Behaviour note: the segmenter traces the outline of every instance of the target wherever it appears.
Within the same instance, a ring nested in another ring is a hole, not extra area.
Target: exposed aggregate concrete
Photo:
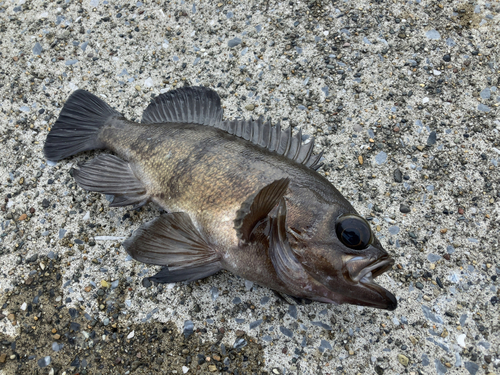
[[[300,1],[194,2],[22,1],[0,2],[0,194],[2,198],[0,258],[0,374],[53,373],[202,373],[399,374],[498,374],[500,365],[499,276],[500,129],[499,4],[493,1]],[[119,245],[136,227],[160,214],[152,204],[134,212],[126,208],[110,208],[105,196],[85,192],[76,185],[69,172],[73,166],[97,155],[92,151],[49,166],[42,155],[43,143],[67,96],[78,87],[97,94],[129,118],[138,120],[152,97],[185,84],[213,87],[222,98],[226,118],[267,116],[317,138],[316,151],[324,151],[325,165],[321,170],[371,223],[378,237],[397,262],[393,270],[379,278],[381,284],[397,294],[399,306],[394,313],[352,306],[289,305],[278,300],[270,290],[253,285],[226,272],[188,285],[153,285],[146,279],[158,270],[131,260]]]

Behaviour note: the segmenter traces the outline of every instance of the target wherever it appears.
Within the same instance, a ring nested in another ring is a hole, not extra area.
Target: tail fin
[[[46,158],[51,161],[57,161],[83,151],[104,148],[104,145],[99,141],[98,136],[100,130],[110,118],[120,114],[98,97],[84,90],[77,90],[70,95],[65,104],[56,122],[49,133],[46,140],[44,148],[44,154]]]

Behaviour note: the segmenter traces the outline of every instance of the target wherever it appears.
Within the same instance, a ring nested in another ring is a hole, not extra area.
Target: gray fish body
[[[325,210],[326,206],[350,207],[349,203],[324,177],[310,169],[287,158],[268,151],[245,140],[226,133],[220,129],[193,124],[139,124],[116,118],[113,124],[101,132],[100,139],[107,148],[129,162],[135,174],[147,187],[148,194],[155,203],[168,212],[187,212],[198,229],[221,254],[223,267],[244,278],[285,293],[289,292],[275,273],[264,246],[259,242],[248,245],[241,245],[234,229],[236,214],[243,201],[277,179],[289,177],[288,211],[298,210],[313,219],[318,209]],[[307,205],[302,202],[304,196],[308,196]],[[295,214],[297,220],[300,227],[301,216]],[[247,249],[250,245],[251,251],[242,251],[241,247]]]
[[[291,296],[332,303],[351,303],[388,309],[396,308],[395,297],[373,282],[372,278],[385,271],[393,262],[349,203],[331,183],[313,169],[319,159],[313,162],[311,153],[300,145],[300,135],[294,139],[277,128],[262,124],[222,122],[222,111],[203,104],[203,94],[214,95],[213,91],[205,89],[185,89],[181,101],[174,92],[164,98],[160,98],[146,110],[143,123],[131,123],[93,97],[100,107],[95,116],[102,122],[94,129],[87,113],[82,114],[75,97],[63,111],[47,140],[45,152],[48,158],[57,159],[87,149],[96,148],[107,149],[119,156],[103,155],[74,172],[76,180],[84,189],[117,195],[112,205],[142,204],[151,200],[169,213],[142,227],[124,245],[129,253],[139,261],[166,266],[156,281],[171,282],[201,278],[225,269],[254,282]],[[347,217],[354,229],[342,232],[347,245],[363,236],[357,232],[369,230],[364,250],[347,248],[338,237],[338,219]],[[81,139],[78,145],[59,154],[56,147],[76,133]],[[89,130],[80,134],[74,122],[85,119],[89,124]],[[80,93],[82,100],[88,100],[87,93]],[[182,113],[182,106],[191,107]],[[196,117],[200,111],[206,115]]]

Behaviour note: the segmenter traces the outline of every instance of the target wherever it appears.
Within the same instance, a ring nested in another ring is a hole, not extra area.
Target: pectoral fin
[[[144,263],[168,266],[168,271],[173,271],[185,269],[188,273],[196,267],[202,267],[218,261],[220,257],[195,227],[190,217],[187,213],[180,212],[172,213],[164,214],[153,220],[143,225],[128,239],[122,244],[127,252],[136,260]],[[175,278],[180,278],[177,273]]]
[[[287,178],[283,178],[275,181],[261,189],[258,193],[252,196],[243,203],[241,208],[237,213],[236,218],[234,222],[238,237],[244,241],[249,241],[253,230],[258,223],[263,219],[266,218],[270,211],[275,207],[278,202],[286,193],[290,180]]]
[[[300,263],[294,253],[287,238],[286,227],[286,203],[283,197],[280,201],[276,218],[271,218],[269,240],[269,255],[278,277],[291,288],[295,286],[301,289],[308,284],[310,277]]]

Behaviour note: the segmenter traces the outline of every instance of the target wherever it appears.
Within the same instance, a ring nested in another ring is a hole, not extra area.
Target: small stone
[[[255,107],[255,105],[253,104],[249,104],[245,106],[245,109],[249,111],[253,111]]]
[[[51,358],[49,355],[38,360],[38,362],[37,362],[40,368],[43,368],[47,366],[51,363]]]
[[[85,292],[90,292],[92,289],[92,287],[90,286],[88,286],[84,288]]]
[[[104,288],[108,288],[109,286],[109,282],[108,284],[106,280],[101,280],[101,286]]]
[[[54,334],[53,337],[55,340],[58,340],[62,337],[58,334]]]
[[[231,49],[232,48],[240,44],[241,44],[242,40],[241,39],[236,37],[237,38],[234,38],[228,41],[228,45]]]
[[[18,219],[18,221],[23,221],[27,219],[27,214],[22,214]]]
[[[451,56],[450,54],[446,54],[443,56],[443,60],[446,62],[450,62],[451,60]]]
[[[480,93],[480,97],[483,99],[490,99],[491,95],[491,91],[490,88],[486,87],[488,88],[483,89]]]
[[[36,56],[41,55],[42,51],[42,47],[40,43],[38,42],[36,42],[32,50],[33,54]]]
[[[398,360],[402,365],[406,367],[407,365],[408,367],[409,361],[408,357],[405,356],[401,354],[398,354],[397,359],[398,357]]]
[[[477,110],[478,108],[478,111],[486,112],[487,113],[491,111],[490,107],[489,107],[486,105],[481,103],[480,105],[479,103]]]
[[[388,157],[386,153],[384,151],[380,151],[375,157],[375,159],[376,163],[380,165],[386,162]]]
[[[363,156],[361,155],[358,156],[358,161],[360,165],[363,165]]]
[[[3,354],[0,354],[0,363],[5,363],[7,355],[5,353],[1,353]]]
[[[210,372],[214,372],[218,370],[217,369],[216,365],[212,364],[208,366]]]
[[[441,38],[440,34],[437,30],[433,29],[430,30],[425,33],[427,34],[425,34],[428,39],[435,40],[440,40]]]
[[[415,147],[420,151],[423,151],[425,147],[420,145]]]
[[[436,142],[437,136],[435,131],[432,131],[429,135],[429,136],[427,140],[427,145],[430,146],[434,145]]]
[[[245,333],[244,331],[240,330],[236,330],[235,333],[236,336],[239,337],[243,336]]]
[[[402,173],[400,169],[396,169],[395,171],[394,169],[394,178],[395,182],[400,183],[402,183]]]
[[[409,213],[411,211],[410,208],[411,207],[406,206],[408,205],[402,204],[400,206],[400,212],[403,213]]]

